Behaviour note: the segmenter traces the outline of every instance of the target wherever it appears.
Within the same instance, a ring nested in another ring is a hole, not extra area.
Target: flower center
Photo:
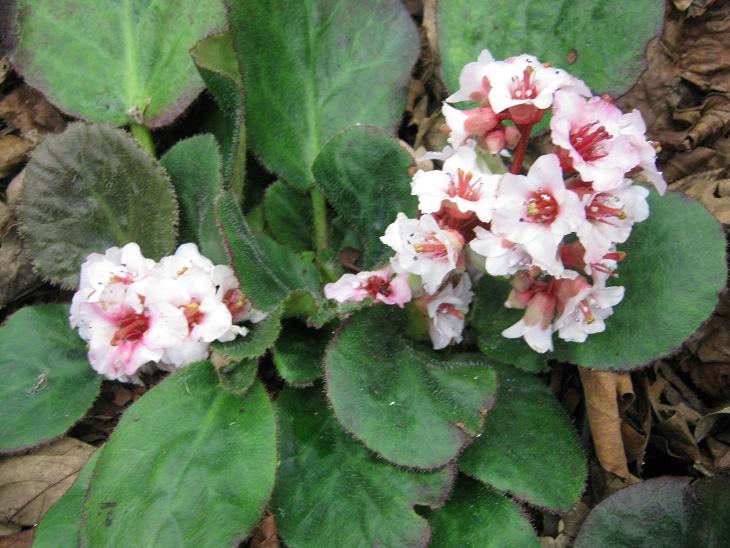
[[[447,303],[443,303],[438,306],[437,313],[445,315],[450,315],[459,319],[464,319],[465,315],[464,312],[456,308],[454,304]]]
[[[596,319],[593,313],[592,309],[590,305],[596,303],[591,303],[584,300],[578,304],[578,308],[582,315],[582,318],[579,315],[575,320],[579,322],[582,320],[589,324],[593,323]]]
[[[367,281],[362,287],[370,296],[374,297],[378,294],[385,296],[388,296],[391,292],[390,281],[381,277],[377,276],[370,276]]]
[[[237,314],[244,310],[247,302],[245,295],[238,288],[234,288],[227,291],[224,295],[223,302],[227,307],[234,318],[235,318]]]
[[[118,327],[113,336],[111,342],[111,346],[117,346],[125,342],[136,341],[143,337],[149,326],[149,319],[144,314],[138,313],[129,313],[118,322]]]
[[[554,197],[549,193],[545,192],[542,188],[538,188],[537,192],[533,192],[527,200],[527,221],[532,223],[549,224],[553,222],[557,216],[559,211],[559,205]]]
[[[458,169],[456,183],[452,175],[452,178],[448,190],[448,195],[451,197],[459,197],[471,201],[477,201],[480,197],[480,178],[474,179],[473,173],[469,172],[465,173],[462,169]]]
[[[576,131],[571,133],[569,138],[573,147],[583,159],[587,162],[595,161],[608,155],[603,146],[603,142],[612,138],[612,135],[608,133],[603,125],[595,127],[598,122],[593,122],[582,127]]]
[[[135,279],[134,275],[132,273],[128,272],[121,276],[117,275],[113,275],[109,278],[110,283],[121,283],[127,285],[134,283]]]
[[[622,204],[618,197],[609,194],[599,193],[592,200],[586,208],[586,216],[589,221],[594,222],[602,222],[608,224],[614,224],[610,218],[615,218],[619,220],[624,220],[628,217],[625,211],[622,207]]]
[[[200,311],[200,303],[194,299],[189,303],[183,306],[182,308],[189,327],[190,328],[202,322],[204,318],[204,314]]]
[[[537,86],[533,78],[535,70],[529,66],[524,69],[522,78],[515,76],[512,77],[512,81],[510,85],[510,92],[513,99],[518,100],[533,100],[538,94]]]

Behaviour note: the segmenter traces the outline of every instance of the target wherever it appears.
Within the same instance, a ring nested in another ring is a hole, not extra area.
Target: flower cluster
[[[180,246],[174,255],[165,257],[158,262],[145,258],[136,243],[129,243],[122,248],[112,247],[105,254],[91,253],[81,267],[80,287],[73,297],[70,315],[70,324],[88,344],[88,358],[93,368],[109,379],[138,383],[138,373],[151,362],[165,370],[175,369],[207,357],[210,343],[214,341],[229,341],[248,332],[246,328],[235,324],[243,321],[258,322],[266,316],[252,307],[240,290],[234,272],[227,265],[216,265],[200,254],[196,245],[189,243]]]
[[[344,284],[344,278],[326,289],[326,295],[339,301],[362,299],[369,295],[385,303],[401,305],[412,297],[428,317],[434,349],[459,342],[472,295],[472,279],[484,273],[510,278],[513,290],[504,306],[526,310],[522,319],[501,333],[508,338],[522,337],[536,352],[552,351],[554,333],[566,341],[583,342],[587,335],[605,330],[605,320],[624,296],[624,288],[606,286],[625,254],[615,247],[628,239],[634,224],[649,217],[648,188],[633,181],[641,178],[663,194],[667,186],[655,165],[656,149],[646,138],[644,121],[638,111],[623,114],[608,96],[594,96],[582,81],[527,54],[496,62],[487,50],[461,71],[459,90],[448,98],[443,108],[450,145],[440,153],[429,153],[431,158],[444,160],[441,169],[417,172],[412,179],[412,194],[418,197],[420,216],[413,220],[400,213],[381,239],[396,252],[389,267],[379,272],[359,274],[346,291],[333,291]],[[538,157],[524,175],[520,171],[532,129],[551,109],[550,134],[555,152]],[[494,174],[487,168],[487,155],[513,156],[509,173]],[[467,102],[473,107],[462,111],[449,104]],[[382,282],[372,283],[373,275]]]

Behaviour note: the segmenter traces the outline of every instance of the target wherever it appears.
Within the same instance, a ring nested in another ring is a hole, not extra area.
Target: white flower
[[[502,336],[509,338],[518,338],[523,337],[526,343],[534,350],[539,353],[544,353],[553,350],[552,334],[553,330],[552,321],[555,314],[556,304],[556,298],[548,291],[540,291],[533,294],[526,306],[525,314],[519,321],[503,331]]]
[[[409,219],[401,212],[393,223],[387,227],[385,235],[380,238],[382,242],[395,250],[397,254],[390,260],[396,271],[403,271],[421,276],[427,293],[432,294],[436,292],[447,275],[458,268],[463,268],[463,261],[461,254],[464,244],[463,237],[456,231],[441,228],[433,215],[426,214],[417,219]]]
[[[646,126],[641,114],[637,109],[624,115],[622,132],[628,136],[633,146],[638,152],[640,157],[639,166],[643,178],[650,182],[660,194],[664,194],[667,188],[667,184],[663,177],[662,173],[657,170],[656,165],[656,151],[652,143],[647,140],[645,135],[646,131]]]
[[[534,264],[556,277],[564,274],[564,268],[558,256],[558,247],[564,236],[575,231],[585,220],[585,211],[577,195],[565,187],[559,160],[555,154],[540,156],[531,167],[527,176],[508,174],[503,175],[497,195],[491,228],[494,233],[516,244],[522,244],[532,258]]]
[[[514,243],[481,227],[474,227],[475,238],[469,244],[470,248],[485,259],[485,267],[487,272],[494,276],[510,276],[521,270],[529,268],[532,262],[529,254],[522,245]]]
[[[634,223],[643,221],[649,216],[649,207],[646,199],[649,192],[645,187],[633,185],[631,180],[625,179],[620,187],[613,190],[588,194],[584,196],[583,201],[586,213],[586,221],[577,230],[578,237],[585,249],[584,263],[589,264],[599,262],[615,243],[623,243],[628,239]]]
[[[462,339],[462,333],[464,328],[465,316],[468,311],[473,295],[470,277],[466,274],[461,274],[458,284],[447,283],[443,289],[428,298],[426,306],[429,319],[429,333],[434,349],[441,349],[453,343],[460,343]]]
[[[480,167],[475,150],[467,146],[460,146],[452,156],[445,161],[442,170],[425,171],[419,170],[412,179],[412,194],[419,196],[419,209],[424,213],[438,213],[443,204],[459,216],[467,216],[473,212],[482,222],[488,222],[492,216],[496,189],[501,176],[491,174],[486,167]]]
[[[267,317],[269,314],[255,309],[250,301],[243,293],[240,289],[238,281],[232,269],[226,265],[216,265],[211,274],[214,282],[217,288],[216,294],[228,308],[231,313],[233,322],[238,323],[243,321],[247,321],[253,323],[258,323]]]
[[[612,307],[618,304],[624,298],[624,287],[605,287],[601,285],[591,286],[587,284],[565,303],[563,312],[556,321],[554,327],[561,339],[573,342],[584,342],[589,334],[599,333],[605,330],[605,319],[613,313]]]
[[[325,284],[324,291],[326,298],[335,300],[340,303],[349,302],[360,302],[369,297],[376,301],[391,305],[396,305],[403,309],[404,303],[411,301],[412,293],[406,275],[395,273],[392,267],[388,266],[377,271],[364,271],[357,274],[344,274],[337,282]]]

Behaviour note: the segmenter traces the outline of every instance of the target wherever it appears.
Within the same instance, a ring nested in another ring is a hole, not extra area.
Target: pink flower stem
[[[510,173],[517,175],[520,171],[533,125],[533,124],[518,126],[520,133],[520,140],[514,156],[513,162],[510,169]]]

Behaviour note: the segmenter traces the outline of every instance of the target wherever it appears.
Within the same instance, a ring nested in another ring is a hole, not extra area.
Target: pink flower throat
[[[136,341],[142,338],[149,326],[149,320],[145,314],[132,312],[128,314],[119,321],[118,327],[113,336],[111,342],[111,346],[118,346],[124,342]]]
[[[608,154],[603,147],[603,142],[612,138],[612,135],[608,133],[603,125],[596,127],[597,121],[582,127],[576,131],[571,133],[569,138],[572,146],[586,162],[590,162],[598,160],[604,157]]]
[[[549,224],[553,222],[559,213],[559,205],[554,197],[549,193],[545,192],[541,187],[535,192],[531,193],[527,201],[527,217],[526,221],[534,223],[545,224]]]

